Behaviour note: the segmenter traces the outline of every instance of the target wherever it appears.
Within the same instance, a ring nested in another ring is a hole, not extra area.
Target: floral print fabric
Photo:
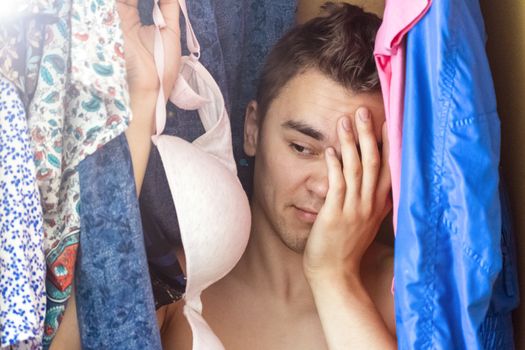
[[[56,0],[54,4],[57,16],[56,21],[45,26],[44,41],[35,91],[28,108],[28,118],[35,158],[36,172],[43,207],[45,239],[44,243],[47,265],[46,290],[48,296],[44,345],[48,346],[56,331],[71,291],[80,231],[79,206],[80,193],[77,166],[81,160],[124,131],[130,121],[129,98],[127,89],[123,51],[123,40],[114,0]]]
[[[45,265],[43,246],[42,212],[40,204],[40,197],[36,183],[35,172],[24,106],[14,84],[0,76],[0,292],[0,347],[14,349],[37,349],[41,347],[46,300],[44,287]]]
[[[0,21],[0,74],[13,83],[19,90],[20,97],[26,106],[33,96],[36,86],[44,41],[44,26],[57,20],[57,9],[53,4],[53,0],[19,0],[9,6],[12,10],[12,14]]]

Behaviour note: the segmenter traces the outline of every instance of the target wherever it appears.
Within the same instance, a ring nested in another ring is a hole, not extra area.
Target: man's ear
[[[259,124],[257,114],[257,102],[253,100],[249,102],[246,108],[245,116],[244,129],[244,150],[245,154],[252,157],[256,155],[258,137],[259,129]]]

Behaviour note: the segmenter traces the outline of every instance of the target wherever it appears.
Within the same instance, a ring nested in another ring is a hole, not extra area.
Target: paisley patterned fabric
[[[48,24],[55,22],[57,19],[57,13],[58,9],[54,6],[52,0],[20,0],[14,3],[14,7],[11,12],[8,18],[0,20],[0,74],[10,81],[19,89],[20,97],[26,106],[33,96],[36,86],[44,41],[44,27]]]
[[[81,189],[81,230],[79,254],[75,278],[77,310],[82,345],[82,349],[161,350],[161,346],[148,270],[131,160],[126,137],[122,134],[82,161],[78,167]]]
[[[79,181],[76,167],[81,160],[124,131],[130,120],[129,100],[125,75],[125,63],[123,55],[123,40],[114,0],[55,0],[54,4],[57,17],[56,21],[45,26],[44,41],[35,91],[28,108],[28,120],[35,156],[35,162],[44,215],[44,247],[47,265],[46,291],[48,297],[44,343],[47,347],[55,333],[71,292],[80,229],[79,208]]]
[[[37,186],[25,111],[24,106],[13,83],[0,76],[0,292],[0,348],[21,349],[41,349],[46,298],[44,289],[45,267],[43,247],[42,210],[40,204],[40,198]]]

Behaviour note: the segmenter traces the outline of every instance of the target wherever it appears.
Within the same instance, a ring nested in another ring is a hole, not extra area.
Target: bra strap
[[[184,16],[186,27],[186,39],[187,47],[189,51],[196,59],[200,59],[200,45],[193,30],[189,17],[185,0],[179,0],[179,4],[182,12]]]
[[[156,124],[156,136],[160,135],[164,129],[166,121],[166,103],[164,93],[163,81],[164,73],[164,47],[161,36],[160,29],[166,26],[165,22],[158,4],[158,0],[156,0],[154,4],[153,13],[153,18],[155,26],[154,43],[154,57],[158,78],[159,78],[160,86],[159,92],[156,104],[156,116],[155,120]],[[153,140],[154,144],[156,139],[154,136]]]
[[[163,82],[165,62],[164,61],[164,47],[160,30],[166,26],[166,24],[159,6],[159,0],[155,0],[153,11],[153,19],[155,26],[154,51],[154,58],[158,77],[160,83],[160,87],[156,105],[156,116],[155,120],[156,124],[156,134],[151,138],[155,144],[156,137],[163,133],[166,121],[166,102],[164,92]],[[192,27],[189,17],[185,0],[178,0],[179,4],[185,20],[186,26],[186,44],[192,58],[199,59],[200,55],[200,46]]]

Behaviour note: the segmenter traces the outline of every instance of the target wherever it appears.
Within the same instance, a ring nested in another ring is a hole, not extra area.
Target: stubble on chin
[[[291,227],[292,225],[286,223],[285,218],[280,218],[276,228],[277,234],[282,243],[289,249],[293,251],[298,254],[303,254],[306,246],[307,241],[311,227],[299,228],[295,228]]]

